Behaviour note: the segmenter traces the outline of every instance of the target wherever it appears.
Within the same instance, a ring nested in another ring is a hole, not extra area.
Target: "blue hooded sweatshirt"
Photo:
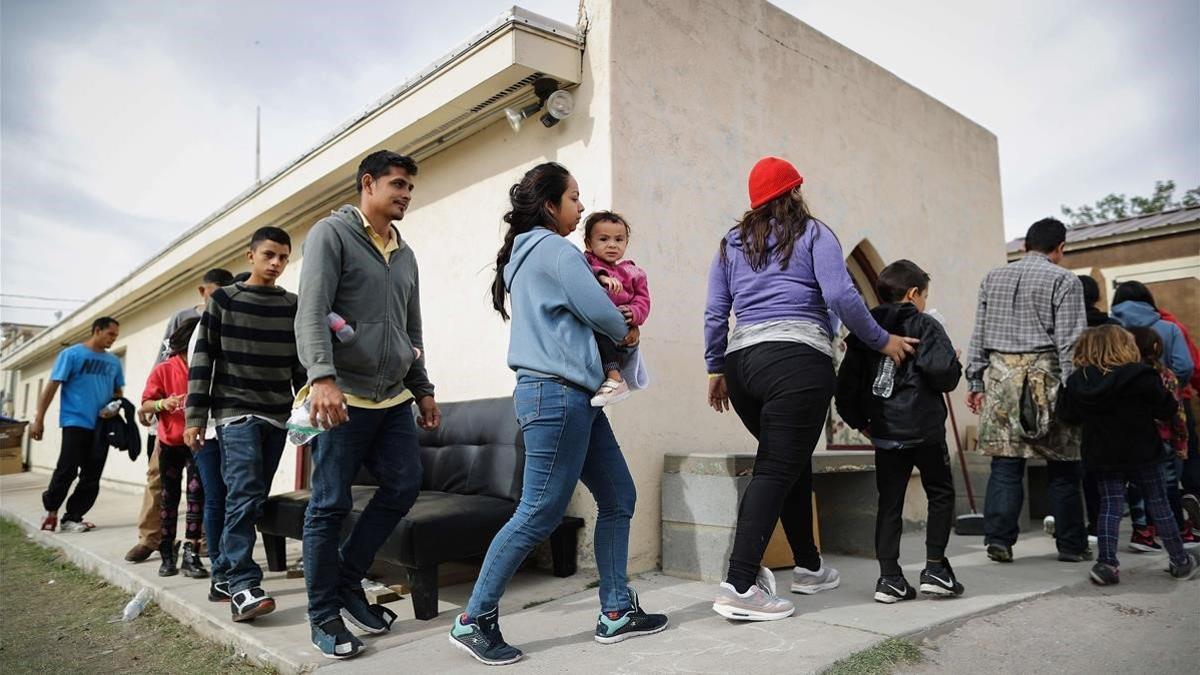
[[[1182,332],[1177,326],[1162,319],[1157,310],[1148,303],[1137,301],[1126,301],[1113,306],[1111,313],[1124,327],[1150,327],[1158,333],[1164,344],[1162,361],[1167,368],[1174,372],[1183,387],[1190,380],[1195,367]]]
[[[510,295],[511,319],[508,364],[518,375],[558,377],[591,391],[596,391],[605,380],[594,332],[599,332],[620,343],[629,331],[624,318],[601,287],[581,251],[561,236],[542,227],[516,236],[510,261],[504,267],[503,278]]]

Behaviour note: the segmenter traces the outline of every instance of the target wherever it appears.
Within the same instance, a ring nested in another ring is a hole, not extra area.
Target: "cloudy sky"
[[[0,15],[0,320],[52,323],[52,308],[72,308],[79,304],[42,298],[86,299],[110,286],[178,235],[249,186],[253,179],[255,105],[263,108],[263,171],[266,175],[489,22],[507,7],[501,0],[335,2],[220,0],[198,2],[2,0]],[[1016,237],[1032,220],[1113,192],[1148,193],[1156,180],[1174,178],[1183,189],[1200,185],[1200,6],[1195,0],[1112,1],[1032,0],[985,3],[777,0],[776,4],[988,128],[999,137],[1006,234]],[[578,10],[576,0],[524,0],[526,8],[573,25]]]

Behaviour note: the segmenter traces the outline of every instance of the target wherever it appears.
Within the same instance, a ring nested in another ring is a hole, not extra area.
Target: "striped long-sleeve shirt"
[[[217,290],[210,297],[197,329],[196,347],[190,363],[186,417],[186,426],[204,428],[210,415],[219,424],[249,415],[262,417],[282,425],[290,415],[297,378],[302,385],[306,376],[297,356],[294,330],[297,296],[279,287],[255,286],[238,283]]]
[[[1072,360],[1074,344],[1086,326],[1086,315],[1081,282],[1073,273],[1051,262],[1045,254],[1032,252],[1020,260],[990,271],[981,283],[974,329],[969,345],[966,372],[970,392],[984,391],[984,374],[992,352],[1021,353],[1057,352],[1063,382],[1073,370]]]

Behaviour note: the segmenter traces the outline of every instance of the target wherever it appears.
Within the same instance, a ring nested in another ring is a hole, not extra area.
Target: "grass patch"
[[[0,673],[54,672],[156,672],[185,672],[262,675],[276,671],[251,664],[228,648],[206,640],[151,603],[140,617],[129,623],[112,622],[132,596],[68,562],[59,551],[45,548],[27,539],[23,530],[8,520],[0,519],[0,617]]]
[[[888,675],[899,665],[916,663],[922,660],[923,656],[919,648],[906,640],[895,638],[891,638],[870,648],[838,661],[825,671],[825,675]]]

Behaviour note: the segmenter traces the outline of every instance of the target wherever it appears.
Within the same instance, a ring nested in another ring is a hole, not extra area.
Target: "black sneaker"
[[[666,629],[668,624],[668,617],[664,614],[647,614],[641,607],[636,592],[631,588],[627,588],[631,604],[630,608],[620,611],[600,613],[594,637],[595,641],[602,644],[614,644],[630,638],[658,633]]]
[[[1083,551],[1075,553],[1059,551],[1057,558],[1057,561],[1074,563],[1090,561],[1094,558],[1094,554],[1091,548],[1085,548]]]
[[[1013,562],[1013,558],[1012,547],[1006,545],[993,543],[987,545],[987,555],[989,559],[996,562],[1007,563]]]
[[[341,617],[359,628],[371,634],[380,634],[387,633],[398,616],[389,609],[379,604],[369,604],[361,588],[353,589],[342,588],[339,593],[342,604]]]
[[[231,594],[231,608],[232,620],[236,622],[252,621],[256,618],[271,613],[275,608],[275,601],[261,587],[253,587]]]
[[[1193,550],[1186,552],[1187,558],[1183,564],[1169,563],[1168,571],[1172,577],[1182,580],[1189,580],[1195,577],[1200,571],[1200,554]]]
[[[874,599],[877,603],[892,604],[901,601],[914,599],[917,593],[915,589],[911,587],[903,575],[896,576],[881,576],[877,582]]]
[[[351,658],[361,653],[364,644],[346,629],[345,625],[340,617],[336,617],[325,622],[319,626],[315,625],[310,626],[312,643],[325,657],[338,660]]]
[[[210,588],[208,598],[209,602],[231,602],[231,594],[229,588],[229,582],[226,580],[219,580],[213,579],[210,584]]]
[[[208,572],[203,565],[202,561],[191,541],[183,543],[180,566],[180,570],[184,576],[200,579],[208,577]]]
[[[164,577],[177,575],[178,571],[177,564],[178,542],[163,542],[159,548],[160,556],[162,560],[158,571],[158,575]]]
[[[965,590],[963,586],[956,578],[948,559],[944,558],[941,563],[927,564],[920,574],[920,591],[925,594],[941,596],[961,596]]]
[[[1092,568],[1089,575],[1090,580],[1095,584],[1103,586],[1119,584],[1120,581],[1118,568],[1098,561]]]
[[[504,665],[514,663],[521,659],[523,655],[521,651],[505,642],[498,625],[498,608],[477,617],[469,617],[464,613],[455,618],[449,637],[450,643],[465,651],[478,661],[486,665]]]

